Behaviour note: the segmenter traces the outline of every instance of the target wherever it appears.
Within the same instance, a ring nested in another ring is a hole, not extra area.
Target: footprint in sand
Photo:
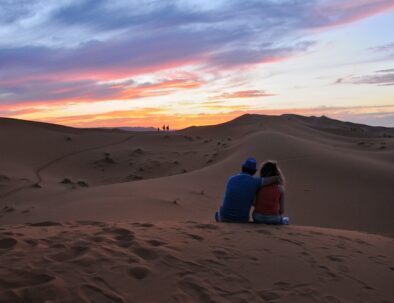
[[[15,247],[18,242],[17,240],[11,237],[6,238],[0,239],[0,249],[10,249],[14,247]]]
[[[135,238],[134,233],[129,230],[124,228],[119,228],[115,227],[113,228],[103,228],[104,231],[111,234],[115,235],[115,239],[117,240],[117,245],[123,247],[130,247]]]
[[[264,234],[265,235],[272,235],[272,232],[271,232],[267,230],[256,230],[256,233]]]
[[[259,291],[259,295],[263,300],[267,301],[271,301],[276,300],[282,297],[277,293],[273,291],[261,290],[263,291]]]
[[[167,244],[167,242],[159,241],[161,240],[152,239],[151,240],[147,240],[146,242],[151,245],[156,247],[161,246]]]
[[[6,213],[15,211],[15,208],[11,206],[12,207],[6,206],[5,205],[1,211],[2,212],[6,212]]]
[[[214,250],[212,252],[215,256],[216,258],[221,259],[226,259],[230,258],[230,257],[226,251],[218,249]]]
[[[54,280],[56,277],[40,272],[33,272],[30,270],[25,271],[21,270],[13,269],[2,268],[0,272],[0,289],[27,287],[34,286],[47,283]]]
[[[195,240],[200,241],[204,240],[204,238],[198,235],[189,233],[183,233],[186,235],[191,238]]]
[[[133,278],[138,279],[136,280],[141,280],[147,277],[151,272],[148,267],[137,265],[135,266],[129,267],[128,271],[127,271],[129,275]]]
[[[136,254],[140,257],[146,260],[152,260],[158,258],[158,253],[154,250],[152,249],[139,246],[137,247],[135,247],[132,249],[135,254]]]
[[[44,221],[42,222],[32,223],[28,223],[27,225],[35,227],[42,227],[57,226],[61,226],[63,225],[57,222],[48,221]]]
[[[151,223],[143,223],[139,226],[147,228],[154,227],[155,225]]]
[[[180,287],[183,292],[190,298],[190,302],[214,302],[211,297],[211,294],[208,288],[202,286],[197,282],[192,279],[188,278],[184,279],[184,280],[179,282]]]
[[[139,227],[143,227],[147,228],[154,227],[155,225],[151,223],[140,223],[136,222],[138,223],[132,223],[132,225]]]
[[[217,230],[218,228],[218,226],[213,224],[198,224],[197,223],[196,228],[204,229]]]
[[[280,241],[288,242],[298,246],[303,247],[303,245],[306,244],[302,241],[291,240],[286,238],[279,238]]]
[[[314,231],[310,231],[309,233],[314,235],[323,236],[324,236],[324,234],[320,232]]]
[[[327,302],[332,303],[339,303],[342,301],[337,298],[337,297],[329,295],[327,295],[323,297],[325,298]]]
[[[336,262],[342,262],[344,261],[341,256],[331,255],[325,257],[331,261]]]
[[[290,283],[283,281],[280,281],[276,282],[273,284],[281,289],[286,289],[290,287],[291,285]]]
[[[89,225],[101,227],[105,227],[107,225],[104,223],[99,221],[89,220],[79,220],[76,222],[80,225]]]
[[[32,239],[24,239],[24,242],[32,246],[36,246],[38,244],[37,241],[36,241]]]
[[[81,245],[74,245],[76,246],[62,248],[60,252],[49,256],[47,256],[51,259],[55,261],[62,262],[69,261],[77,258],[85,254],[90,249],[89,246]]]
[[[326,275],[327,276],[332,279],[334,279],[338,277],[336,273],[335,273],[330,269],[327,267],[323,265],[319,265],[318,267],[324,271]]]
[[[86,302],[90,302],[95,303],[93,302],[108,303],[123,303],[125,302],[122,297],[115,293],[105,291],[101,288],[99,288],[93,285],[87,284],[81,287],[82,292],[83,292]]]

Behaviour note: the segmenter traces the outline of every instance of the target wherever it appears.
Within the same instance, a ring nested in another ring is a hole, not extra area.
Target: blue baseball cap
[[[250,170],[257,170],[257,162],[255,158],[251,157],[250,157],[246,159],[242,166],[243,167]]]

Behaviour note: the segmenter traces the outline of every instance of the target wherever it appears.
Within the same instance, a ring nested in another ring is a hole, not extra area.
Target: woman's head
[[[270,160],[265,162],[261,165],[260,172],[260,176],[263,177],[267,177],[278,176],[280,177],[282,181],[281,183],[284,183],[284,179],[283,175],[276,162]]]

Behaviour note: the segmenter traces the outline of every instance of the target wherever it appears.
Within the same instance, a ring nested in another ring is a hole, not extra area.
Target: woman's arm
[[[280,198],[279,213],[281,216],[284,212],[284,205],[285,195],[285,191],[283,186],[280,186],[281,196]]]

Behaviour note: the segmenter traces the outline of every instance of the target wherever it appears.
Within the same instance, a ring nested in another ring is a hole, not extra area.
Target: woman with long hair
[[[288,218],[283,217],[284,211],[284,195],[285,191],[284,182],[284,178],[282,173],[275,161],[267,161],[261,165],[260,176],[264,178],[274,176],[279,176],[281,182],[278,184],[273,184],[263,187],[261,187],[257,193],[255,202],[254,209],[252,216],[255,223],[273,224],[287,224]]]

